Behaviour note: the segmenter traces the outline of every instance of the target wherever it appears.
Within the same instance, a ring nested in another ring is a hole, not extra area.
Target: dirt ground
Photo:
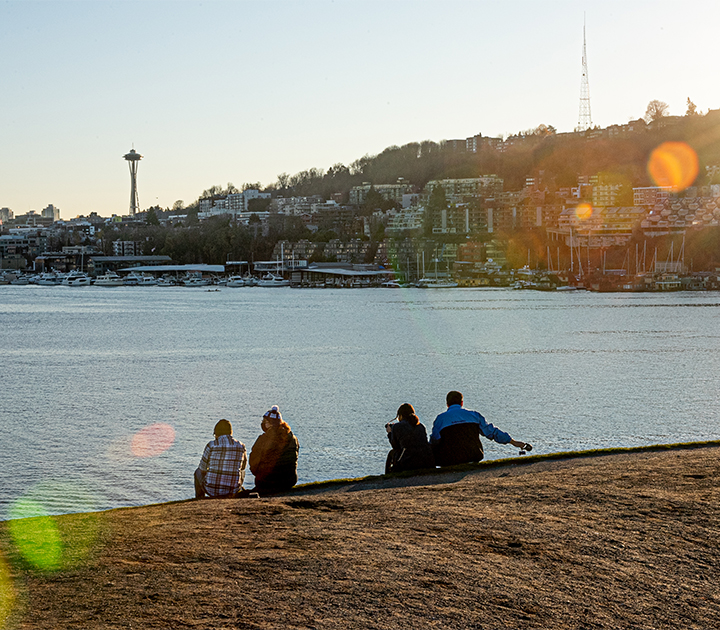
[[[276,498],[192,501],[110,511],[95,515],[61,517],[68,550],[92,517],[98,527],[92,553],[55,571],[34,571],[13,549],[6,523],[0,523],[0,549],[5,557],[5,627],[27,629],[85,628],[412,629],[574,628],[709,629],[720,627],[719,447],[708,447],[532,462],[478,470],[405,478],[380,478],[320,488],[307,488]]]

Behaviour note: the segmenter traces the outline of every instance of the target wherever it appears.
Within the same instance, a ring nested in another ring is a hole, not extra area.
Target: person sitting
[[[251,471],[255,478],[255,487],[254,491],[263,496],[289,490],[297,483],[297,467],[299,446],[297,439],[292,432],[290,427],[282,418],[277,406],[273,406],[269,411],[264,414],[261,426],[263,434],[258,437],[251,450],[249,461]]]
[[[479,412],[464,408],[463,395],[457,391],[450,391],[446,397],[447,410],[437,416],[433,424],[430,440],[436,464],[440,466],[447,466],[481,461],[484,456],[483,446],[480,440],[480,434],[500,444],[509,444],[527,451],[532,449],[532,445],[512,439],[510,435],[489,423],[485,419]]]
[[[198,500],[206,496],[217,498],[226,498],[235,497],[242,489],[247,461],[246,447],[243,443],[233,438],[231,424],[227,419],[222,419],[215,425],[214,432],[215,439],[206,445],[199,466],[194,473],[195,487],[195,495]]]
[[[385,473],[431,468],[435,467],[434,457],[427,436],[426,428],[419,420],[412,405],[408,403],[404,403],[398,408],[396,416],[397,423],[387,423],[386,428],[392,449],[388,454],[386,462]]]

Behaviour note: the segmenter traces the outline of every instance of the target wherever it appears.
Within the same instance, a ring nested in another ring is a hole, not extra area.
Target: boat
[[[282,276],[271,274],[273,273],[267,273],[263,278],[258,281],[257,286],[264,287],[287,287],[291,284],[289,280],[285,280]]]
[[[380,286],[384,288],[401,288],[401,286],[397,281],[391,280],[390,281],[382,282]]]
[[[62,281],[62,285],[67,286],[90,286],[92,282],[90,277],[86,273],[76,270],[72,270],[64,277]]]
[[[163,276],[158,278],[156,282],[156,286],[160,287],[164,287],[177,286],[177,281],[173,278],[169,276]]]
[[[226,285],[228,287],[234,288],[247,286],[243,277],[239,275],[233,275],[228,278]]]
[[[422,278],[416,283],[417,288],[430,289],[439,289],[454,288],[458,287],[458,283],[454,281],[445,279],[435,278]]]
[[[59,275],[54,272],[45,272],[36,277],[35,284],[42,286],[56,286],[62,283],[62,279]]]
[[[92,283],[92,279],[86,274],[82,273],[82,274],[69,275],[62,283],[66,286],[76,287],[83,286],[90,286]]]
[[[96,286],[104,286],[108,287],[119,286],[123,286],[124,282],[123,278],[114,272],[109,272],[96,277],[93,284]]]
[[[203,278],[200,272],[187,273],[186,277],[181,280],[181,285],[188,287],[203,287],[207,286],[211,284],[211,280],[207,278]]]
[[[154,276],[147,274],[135,272],[130,272],[123,280],[123,284],[127,286],[154,286],[158,283]]]

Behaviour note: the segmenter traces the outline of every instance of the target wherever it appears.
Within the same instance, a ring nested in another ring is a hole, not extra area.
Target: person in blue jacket
[[[489,423],[485,419],[479,412],[464,408],[463,395],[457,391],[451,391],[446,395],[447,410],[437,416],[434,422],[430,438],[436,465],[443,466],[482,461],[484,454],[480,434],[500,444],[510,444],[525,451],[533,450],[530,444],[512,439],[510,435]]]

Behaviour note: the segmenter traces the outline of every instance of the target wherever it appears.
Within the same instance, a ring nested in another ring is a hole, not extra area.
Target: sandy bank
[[[720,617],[720,535],[718,511],[719,446],[563,459],[398,479],[376,478],[361,482],[307,488],[283,497],[255,500],[192,501],[57,518],[66,549],[54,572],[31,570],[11,542],[7,523],[0,523],[0,543],[5,562],[0,571],[6,578],[0,608],[9,611],[8,628],[379,628],[716,628]]]

